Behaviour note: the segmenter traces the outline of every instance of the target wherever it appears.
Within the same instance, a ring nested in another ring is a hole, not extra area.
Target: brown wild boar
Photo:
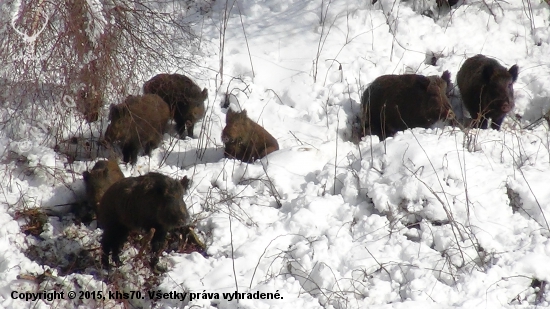
[[[140,149],[144,149],[144,153],[149,155],[153,149],[157,148],[161,141],[170,117],[170,111],[167,105],[158,95],[151,94],[140,96],[128,96],[124,102],[118,105],[111,105],[109,117],[110,122],[105,134],[105,141],[110,144],[120,143],[123,155],[123,161],[126,163],[130,162],[133,166],[137,161],[137,156]]]
[[[82,174],[84,179],[88,203],[88,204],[96,215],[99,203],[106,190],[114,183],[124,178],[123,174],[115,160],[111,159],[107,161],[103,160],[97,162],[94,166],[91,171],[86,171]]]
[[[277,140],[268,132],[264,128],[248,118],[246,110],[239,112],[235,112],[228,108],[226,116],[226,125],[222,132],[222,140],[225,146],[225,157],[231,158],[235,158],[244,162],[252,163],[255,159],[259,159],[274,151],[278,150],[279,146]]]
[[[144,83],[143,89],[144,93],[151,93],[159,95],[171,108],[176,125],[176,127],[181,139],[186,136],[193,137],[193,131],[195,123],[204,116],[205,110],[204,102],[208,96],[208,92],[206,88],[201,91],[200,87],[194,83],[191,79],[186,76],[179,74],[158,74],[148,81]]]
[[[433,76],[428,77],[414,74],[396,75],[384,75],[375,79],[364,92],[361,101],[362,105],[361,120],[363,135],[368,132],[378,136],[381,140],[394,135],[399,131],[417,127],[429,128],[439,120],[447,119],[450,109],[450,104],[447,97],[447,86],[450,82],[450,73],[446,70],[441,77]]]
[[[151,245],[153,256],[151,260],[151,266],[155,266],[158,261],[158,255],[162,249],[168,232],[174,228],[183,226],[189,223],[190,219],[183,197],[188,187],[190,181],[186,176],[179,181],[158,173],[152,172],[142,176],[125,178],[112,185],[104,194],[99,205],[98,214],[98,223],[104,232],[101,240],[102,256],[101,260],[104,267],[109,268],[109,256],[112,252],[112,259],[116,265],[120,266],[119,254],[128,236],[130,231],[143,230],[147,233],[154,229]]]
[[[457,75],[457,82],[462,98],[464,105],[469,112],[476,126],[483,129],[488,128],[488,119],[492,119],[491,126],[492,129],[500,130],[501,125],[507,113],[515,107],[513,83],[517,80],[519,68],[515,64],[507,70],[494,59],[479,54],[466,60],[460,69]]]

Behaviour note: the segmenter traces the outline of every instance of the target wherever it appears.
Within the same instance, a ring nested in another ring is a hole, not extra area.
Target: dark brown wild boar
[[[104,230],[101,241],[102,251],[102,264],[109,269],[109,256],[112,252],[112,258],[116,265],[120,266],[119,254],[128,236],[130,231],[143,230],[147,233],[154,229],[154,235],[151,242],[151,247],[153,254],[151,261],[151,266],[155,266],[158,261],[158,255],[162,249],[168,232],[174,228],[183,226],[189,223],[190,219],[183,197],[190,182],[186,175],[179,181],[158,173],[152,172],[142,176],[125,178],[112,185],[104,194],[99,206],[98,217],[99,226]]]
[[[130,162],[134,165],[137,161],[137,156],[140,149],[144,149],[144,153],[149,155],[153,149],[157,148],[161,141],[170,117],[170,111],[166,103],[158,95],[152,94],[148,94],[143,96],[128,96],[124,102],[118,105],[111,105],[109,117],[110,122],[105,134],[105,141],[110,144],[119,143],[122,149],[123,157],[123,161],[126,163]]]
[[[278,150],[279,146],[277,140],[268,132],[264,128],[248,118],[246,110],[239,112],[235,112],[229,109],[226,115],[226,125],[222,132],[222,140],[225,146],[225,157],[231,158],[235,158],[244,162],[252,163],[255,159],[259,159],[274,151]]]
[[[201,91],[200,87],[194,83],[191,79],[186,76],[179,74],[158,74],[148,81],[144,83],[143,89],[144,93],[151,93],[159,95],[171,108],[176,125],[176,128],[181,138],[186,136],[193,137],[194,126],[196,122],[204,116],[205,110],[204,102],[208,96],[208,92],[206,88]]]
[[[88,204],[95,214],[97,214],[97,210],[102,197],[109,187],[116,182],[124,178],[124,176],[115,160],[111,159],[107,161],[103,160],[97,162],[94,166],[91,171],[86,171],[82,173],[85,184]]]
[[[384,75],[375,79],[364,92],[361,100],[362,106],[361,121],[363,132],[377,135],[381,140],[394,135],[399,131],[417,127],[429,128],[439,120],[445,120],[448,116],[450,109],[450,104],[447,97],[447,86],[450,82],[450,73],[446,70],[441,77],[435,76],[428,77],[414,74],[396,75]]]
[[[488,119],[492,119],[491,128],[499,130],[506,114],[515,107],[513,83],[517,80],[519,68],[515,64],[507,70],[495,60],[479,54],[466,60],[460,69],[457,75],[457,82],[462,98],[464,105],[469,112],[476,126],[483,129],[488,128]]]

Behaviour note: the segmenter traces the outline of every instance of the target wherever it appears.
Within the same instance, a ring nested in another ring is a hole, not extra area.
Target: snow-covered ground
[[[199,139],[179,140],[169,133],[151,158],[140,157],[135,167],[120,165],[126,176],[136,176],[154,170],[176,178],[186,175],[192,178],[191,192],[184,197],[195,224],[195,231],[207,245],[206,254],[169,253],[160,258],[169,271],[156,277],[134,259],[138,250],[128,245],[121,256],[124,266],[108,275],[99,266],[100,228],[75,222],[66,205],[82,199],[85,191],[81,173],[94,165],[94,161],[76,161],[72,164],[42,141],[39,131],[28,126],[24,140],[0,131],[0,188],[0,306],[7,308],[91,307],[164,308],[538,308],[550,306],[550,224],[550,137],[548,123],[539,120],[550,108],[550,8],[544,1],[461,1],[453,8],[440,10],[429,0],[392,1],[320,0],[270,0],[195,1],[185,17],[202,40],[195,66],[184,72],[209,90],[207,115],[198,125],[203,129]],[[358,144],[350,143],[352,122],[360,109],[360,93],[379,75],[410,73],[437,75],[448,69],[454,78],[465,59],[479,53],[498,59],[506,67],[516,64],[521,68],[515,87],[516,107],[506,118],[501,131],[485,130],[462,131],[451,127],[407,130],[383,142],[368,135]],[[280,149],[252,165],[223,158],[221,135],[227,110],[221,107],[225,92],[231,93],[231,107],[246,109],[250,117],[266,128],[279,141]],[[28,236],[20,231],[30,229],[25,214],[38,206],[52,213],[39,236]],[[96,300],[79,292],[140,292],[144,299]],[[63,301],[13,299],[21,292],[64,291]],[[223,85],[220,76],[220,31],[226,11],[228,15],[223,60]],[[277,299],[247,299],[258,291]],[[420,14],[428,8],[435,12],[436,20]],[[77,299],[68,299],[68,291],[77,291]],[[429,64],[433,54],[439,56],[435,66]],[[175,293],[187,293],[182,301]]]

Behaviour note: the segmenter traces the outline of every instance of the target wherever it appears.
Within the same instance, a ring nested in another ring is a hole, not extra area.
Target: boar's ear
[[[208,98],[208,92],[207,88],[204,88],[201,93],[201,95],[204,101],[205,100]]]
[[[449,97],[450,97],[452,91],[453,85],[451,79],[451,73],[447,70],[442,74],[441,78],[445,81],[446,92],[446,96]]]
[[[236,112],[229,108],[227,113],[226,116],[226,124],[230,122],[235,122],[239,120],[240,119],[246,119],[247,117],[246,109],[240,112]]]
[[[230,108],[229,108],[226,114],[226,123],[228,123],[232,121],[235,116],[236,112],[235,112]]]
[[[102,175],[102,178],[107,178],[109,173],[109,169],[107,168],[101,171]]]
[[[88,181],[90,177],[90,173],[88,171],[84,171],[82,174],[84,181],[88,182],[86,181]]]
[[[184,189],[184,192],[188,192],[187,191],[190,185],[191,181],[187,176],[184,176],[180,181],[180,183]]]
[[[424,76],[418,75],[416,79],[416,85],[422,89],[427,89],[430,83],[430,79]]]
[[[493,76],[494,68],[492,65],[488,65],[484,67],[482,72],[482,76],[485,81],[490,81],[491,77]]]
[[[120,117],[120,111],[117,105],[113,104],[110,105],[109,114],[109,119],[111,120],[116,119]]]
[[[451,73],[447,70],[445,71],[444,71],[442,75],[441,74],[441,78],[448,84],[446,85],[449,85],[451,84]]]
[[[224,99],[221,107],[224,108],[229,108],[230,104],[230,95],[227,93],[224,94]]]
[[[512,82],[514,82],[516,81],[518,77],[519,67],[516,65],[514,65],[507,71],[511,74],[512,78]]]

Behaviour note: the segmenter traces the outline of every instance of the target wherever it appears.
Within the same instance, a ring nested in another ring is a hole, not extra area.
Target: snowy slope
[[[30,134],[26,140],[15,140],[0,131],[0,149],[7,149],[0,163],[0,306],[8,308],[90,307],[165,308],[536,308],[550,306],[550,294],[544,286],[550,279],[550,190],[550,138],[548,124],[538,121],[550,108],[550,7],[544,2],[507,1],[459,2],[453,9],[439,12],[437,21],[419,13],[430,8],[437,10],[433,2],[418,0],[404,2],[380,0],[373,6],[370,1],[240,0],[226,10],[231,1],[196,1],[185,17],[200,35],[202,53],[196,57],[198,65],[185,72],[209,90],[208,109],[199,139],[180,140],[166,134],[163,145],[150,158],[140,157],[135,168],[120,166],[127,177],[157,171],[176,178],[188,175],[194,180],[185,200],[195,223],[195,230],[207,244],[207,255],[171,253],[160,258],[169,271],[156,278],[134,259],[138,250],[127,245],[121,257],[125,265],[109,277],[99,268],[99,228],[76,223],[63,205],[83,199],[84,189],[81,174],[95,162],[77,161],[72,164],[48,146],[37,143],[44,137]],[[516,63],[521,69],[515,87],[516,107],[505,121],[501,130],[413,129],[382,142],[368,135],[358,145],[350,142],[352,121],[360,109],[360,93],[379,75],[410,73],[433,75],[449,70],[454,78],[465,59],[479,53],[498,59],[506,68]],[[281,149],[251,165],[223,158],[221,135],[227,110],[221,107],[225,92],[231,93],[231,107],[246,109],[251,117],[277,138]],[[49,301],[12,299],[12,292],[43,291],[140,291],[145,299],[119,300],[69,299]],[[44,231],[37,237],[20,232],[26,223],[21,211],[39,206],[59,215],[49,217]],[[223,64],[223,85],[220,75],[220,31],[225,11],[227,15]],[[185,299],[150,299],[148,291],[188,293]],[[278,299],[235,299],[235,293],[270,293]],[[426,63],[433,54],[441,55],[435,66]],[[48,271],[46,278],[31,280],[20,275],[37,276]],[[75,271],[69,266],[76,260],[85,266]],[[535,123],[532,130],[522,128]]]

